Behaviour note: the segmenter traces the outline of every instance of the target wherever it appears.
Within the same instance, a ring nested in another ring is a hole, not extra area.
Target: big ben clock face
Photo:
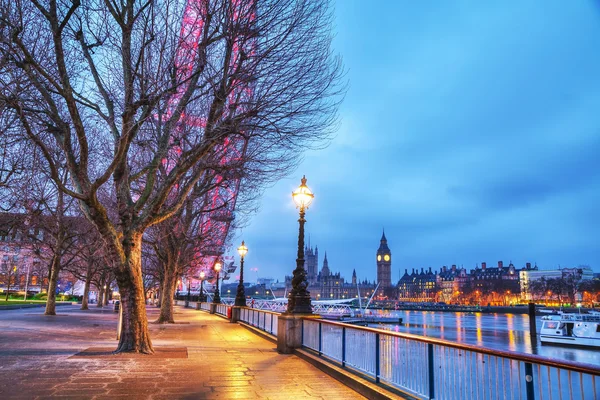
[[[381,257],[382,259],[381,255],[378,255],[377,257],[377,261],[381,261]]]
[[[387,253],[384,257],[384,259],[386,262],[390,261],[390,257]]]

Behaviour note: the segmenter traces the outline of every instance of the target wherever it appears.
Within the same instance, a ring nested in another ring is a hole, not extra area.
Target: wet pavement
[[[162,325],[150,324],[151,336],[157,354],[153,356],[137,355],[110,355],[110,350],[116,348],[117,314],[109,307],[84,311],[73,307],[60,307],[58,316],[43,316],[43,308],[0,311],[0,399],[43,399],[47,398],[92,399],[326,399],[328,400],[364,398],[323,372],[294,355],[282,355],[276,352],[276,345],[237,324],[233,324],[220,317],[196,310],[176,308],[176,324]],[[149,321],[158,318],[158,308],[148,308]]]

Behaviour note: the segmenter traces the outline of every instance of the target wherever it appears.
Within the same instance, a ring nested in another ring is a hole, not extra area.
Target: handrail
[[[277,312],[266,310],[244,306],[246,307],[241,307],[242,309],[246,309],[250,310],[259,311],[263,313],[274,314],[279,316],[283,314],[281,312]]]
[[[282,314],[248,307],[242,307],[240,311],[240,321],[244,322],[248,324],[272,335],[277,336],[278,330],[278,318]]]
[[[600,368],[590,364],[571,362],[573,361],[560,361],[536,355],[484,348],[473,345],[452,342],[447,340],[427,337],[406,333],[395,332],[368,327],[360,326],[322,319],[316,319],[313,317],[303,317],[304,320],[342,327],[350,328],[378,334],[385,334],[391,336],[418,341],[424,343],[445,346],[463,350],[473,351],[484,354],[514,359],[520,361],[534,363],[552,367],[565,368],[577,372],[600,376]]]

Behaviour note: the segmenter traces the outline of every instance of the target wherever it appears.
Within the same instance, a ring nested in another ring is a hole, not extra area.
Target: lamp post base
[[[296,294],[290,293],[288,300],[288,305],[287,310],[285,314],[312,314],[311,299],[310,294]]]

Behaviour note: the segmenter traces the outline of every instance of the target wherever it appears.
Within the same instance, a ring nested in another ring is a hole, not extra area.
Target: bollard
[[[119,307],[119,316],[117,328],[117,340],[120,340],[121,332],[122,328],[122,324],[123,314],[122,307]]]
[[[537,331],[536,322],[535,307],[535,303],[531,302],[529,304],[529,312],[528,310],[529,317],[529,321],[530,335],[533,343],[537,342]]]

